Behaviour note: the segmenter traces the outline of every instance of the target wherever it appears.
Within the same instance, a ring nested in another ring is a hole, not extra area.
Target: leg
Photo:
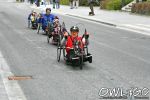
[[[47,26],[46,25],[42,25],[42,29],[45,31]]]
[[[73,7],[73,2],[70,2],[70,9],[74,8]]]
[[[73,0],[73,8],[75,8],[75,0]]]
[[[58,10],[60,7],[60,2],[58,2]]]
[[[78,9],[79,5],[79,0],[77,0],[76,2],[76,6]]]
[[[58,9],[59,8],[58,1],[56,4],[56,8]]]

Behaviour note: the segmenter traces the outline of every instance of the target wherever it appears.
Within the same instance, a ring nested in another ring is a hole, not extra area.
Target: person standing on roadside
[[[55,0],[56,5],[56,9],[59,9],[60,7],[60,0]]]
[[[55,0],[52,0],[53,8],[54,10],[55,8],[55,4],[56,6]]]
[[[30,0],[30,4],[33,4],[34,2],[34,0]]]
[[[89,15],[94,16],[95,15],[94,10],[93,6],[94,8],[94,2],[95,4],[96,0],[88,0],[88,3],[90,7],[91,12],[89,12]]]
[[[73,8],[78,8],[79,4],[79,0],[73,0]]]

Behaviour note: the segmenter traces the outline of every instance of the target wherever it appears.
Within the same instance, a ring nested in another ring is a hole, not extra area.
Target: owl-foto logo
[[[129,89],[123,89],[122,87],[112,88],[108,88],[104,87],[100,89],[98,94],[101,100],[102,99],[133,99],[131,98],[138,99],[143,99],[141,100],[145,99],[149,100],[149,89],[145,87],[143,88],[133,87]]]

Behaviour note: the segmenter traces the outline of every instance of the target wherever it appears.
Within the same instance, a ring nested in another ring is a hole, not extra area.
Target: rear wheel
[[[28,22],[28,28],[30,28],[30,24],[31,24],[29,19]]]
[[[40,29],[40,25],[38,23],[37,34],[39,34]]]
[[[50,39],[49,35],[47,35],[47,43],[49,43]]]
[[[82,71],[83,67],[83,54],[80,58],[80,68]]]

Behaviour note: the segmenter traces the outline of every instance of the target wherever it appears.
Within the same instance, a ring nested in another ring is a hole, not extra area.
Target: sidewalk
[[[61,14],[65,15],[72,16],[93,21],[100,23],[109,25],[114,26],[121,28],[125,28],[144,33],[149,33],[150,35],[150,16],[138,15],[127,12],[115,11],[100,10],[99,7],[95,7],[94,10],[95,8],[95,16],[89,16],[88,14],[90,10],[89,7],[80,7],[77,9],[71,9],[69,8],[71,7],[62,5],[60,7],[62,8],[58,9],[52,9],[52,13]],[[52,5],[47,5],[46,7],[44,6],[38,7],[38,8],[34,6],[30,7],[36,9],[41,9],[43,12],[47,6],[48,7],[52,8]]]
[[[8,100],[8,95],[7,95],[5,87],[3,81],[1,77],[1,74],[0,76],[0,96],[1,100]],[[0,72],[1,72],[1,71],[0,70]]]

